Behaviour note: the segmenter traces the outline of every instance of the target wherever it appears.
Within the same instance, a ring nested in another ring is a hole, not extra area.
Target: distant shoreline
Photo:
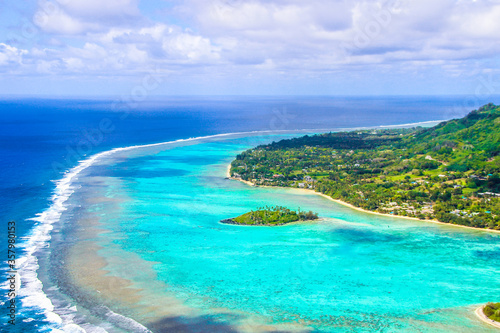
[[[371,211],[360,208],[348,203],[338,199],[334,199],[324,194],[310,189],[298,188],[287,187],[273,186],[268,186],[256,185],[250,181],[246,181],[242,179],[231,177],[230,172],[231,164],[229,164],[227,170],[226,174],[228,178],[232,180],[236,180],[244,183],[250,186],[256,187],[271,188],[278,188],[291,189],[300,191],[304,191],[308,193],[312,193],[323,197],[329,200],[350,208],[360,212],[382,216],[389,217],[398,218],[416,221],[423,222],[428,222],[447,226],[451,226],[464,228],[472,230],[481,231],[485,231],[497,233],[500,233],[500,230],[496,230],[483,228],[477,228],[473,227],[454,224],[442,222],[435,220],[420,219],[412,217],[395,215],[387,214]]]

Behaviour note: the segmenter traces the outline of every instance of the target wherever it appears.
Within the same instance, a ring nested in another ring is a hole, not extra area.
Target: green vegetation
[[[434,219],[444,222],[482,228],[500,229],[500,107],[488,104],[462,118],[443,122],[432,128],[369,130],[323,134],[291,139],[260,146],[241,153],[231,164],[231,175],[258,185],[293,187],[310,189],[368,210],[423,219]]]
[[[486,316],[490,319],[495,321],[500,322],[500,303],[489,303],[484,307],[483,311]]]
[[[222,220],[221,223],[244,225],[273,226],[277,226],[299,221],[313,220],[318,219],[318,215],[311,211],[307,212],[303,212],[299,209],[297,212],[281,206],[269,207],[268,206],[257,209],[259,210],[249,212],[232,219]]]

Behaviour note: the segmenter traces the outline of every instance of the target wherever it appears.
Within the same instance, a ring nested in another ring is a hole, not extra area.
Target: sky
[[[87,96],[128,94],[139,99],[151,95],[437,95],[462,94],[487,96],[500,93],[500,0],[184,0],[60,0],[18,1],[0,0],[0,95]]]

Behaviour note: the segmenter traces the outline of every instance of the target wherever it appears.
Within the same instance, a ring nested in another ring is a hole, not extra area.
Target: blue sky
[[[19,2],[0,0],[0,88],[3,95],[15,94],[55,96],[110,95],[134,95],[138,100],[147,95],[366,95],[463,94],[487,96],[500,93],[500,0],[494,0],[255,0],[251,1],[229,0],[106,0],[47,0]]]

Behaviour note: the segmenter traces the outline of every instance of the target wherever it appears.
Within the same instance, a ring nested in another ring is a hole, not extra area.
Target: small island
[[[244,214],[234,218],[221,220],[221,223],[238,225],[257,226],[279,226],[295,222],[318,220],[318,215],[311,211],[305,212],[300,210],[300,207],[297,212],[281,206],[270,207],[266,206],[253,211],[253,210]]]
[[[500,323],[500,303],[488,303],[483,309],[484,314],[490,319],[496,322]]]
[[[500,328],[500,303],[487,303],[487,304],[478,308],[475,312],[478,318],[482,320],[484,322],[495,327]]]

